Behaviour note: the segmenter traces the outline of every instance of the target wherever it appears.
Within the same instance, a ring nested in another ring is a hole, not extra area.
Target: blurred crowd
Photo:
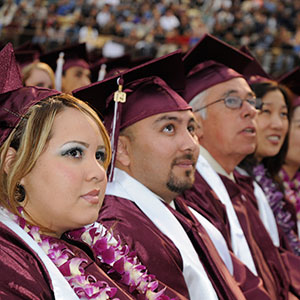
[[[133,1],[122,0],[2,0],[0,3],[0,40],[3,44],[10,40],[16,47],[27,41],[37,44],[48,51],[59,47],[78,42],[86,42],[89,51],[102,54],[107,57],[117,57],[129,52],[134,57],[147,56],[158,57],[180,48],[186,53],[205,33],[210,33],[236,47],[247,46],[261,63],[266,71],[276,77],[298,65],[300,54],[300,0],[185,0],[137,0]]]

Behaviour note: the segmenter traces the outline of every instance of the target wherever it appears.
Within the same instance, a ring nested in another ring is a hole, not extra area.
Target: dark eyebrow
[[[263,105],[271,105],[274,103],[268,102],[263,102]],[[282,108],[288,108],[287,105],[288,104],[285,104],[280,107]]]
[[[165,116],[167,115],[163,116],[155,120],[154,124],[155,122],[155,124],[163,121],[176,121],[180,123],[181,122],[183,121],[178,118],[179,117],[173,116]]]

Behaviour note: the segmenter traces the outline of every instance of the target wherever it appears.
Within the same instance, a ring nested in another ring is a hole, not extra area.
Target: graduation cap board
[[[39,61],[39,52],[35,50],[23,50],[21,51],[15,51],[15,54],[16,60],[22,70],[25,66],[26,66],[34,62]]]
[[[277,82],[286,86],[297,96],[293,99],[292,105],[293,107],[300,106],[300,67],[296,67],[291,71],[283,75],[279,78],[278,77]]]
[[[209,34],[205,34],[201,40],[183,57],[183,61],[186,77],[186,88],[183,95],[187,102],[190,102],[196,95],[210,87],[234,78],[243,77],[243,72],[248,64],[253,61],[253,58],[224,42]]]
[[[94,82],[100,81],[104,79],[129,69],[131,65],[131,59],[129,54],[127,54],[117,58],[102,58],[98,61],[93,64],[90,68],[91,72],[91,81]]]
[[[272,81],[272,80],[271,76],[266,73],[262,66],[246,46],[244,46],[240,48],[240,52],[241,51],[246,54],[253,58],[253,61],[246,65],[242,73],[244,75],[250,85],[251,84],[261,82]]]

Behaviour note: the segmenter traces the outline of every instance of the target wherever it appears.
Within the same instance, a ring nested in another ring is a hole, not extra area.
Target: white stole
[[[135,203],[139,208],[159,229],[163,233],[175,244],[181,255],[183,262],[183,273],[188,289],[191,300],[200,300],[219,299],[209,279],[189,238],[181,225],[177,219],[159,198],[147,188],[125,172],[115,167],[114,172],[114,181],[107,184],[106,194],[115,196],[127,199]]]
[[[274,246],[279,247],[280,243],[279,235],[276,221],[272,210],[266,197],[264,192],[258,183],[254,180],[253,179],[254,192],[257,202],[259,213],[260,218],[269,234],[273,242]],[[249,174],[243,169],[239,167],[236,167],[236,171],[245,176],[249,176]]]
[[[55,265],[38,244],[24,230],[8,216],[4,209],[0,208],[0,221],[9,228],[27,244],[39,257],[43,263],[44,267],[46,268],[51,279],[52,284],[55,297],[56,300],[79,300],[78,296],[75,293],[68,282]]]
[[[246,238],[242,229],[235,211],[228,193],[226,188],[220,177],[203,156],[199,155],[196,167],[197,170],[211,188],[216,194],[220,200],[226,207],[226,211],[230,225],[231,240],[232,244],[233,251],[238,258],[251,270],[253,274],[257,275],[256,268]]]
[[[278,230],[275,218],[273,212],[265,195],[262,189],[256,181],[253,181],[254,187],[254,193],[257,200],[257,201],[259,212],[260,219],[261,219],[273,242],[274,246],[278,247],[280,246],[280,242]]]
[[[193,214],[197,219],[202,226],[204,227],[215,247],[226,266],[232,276],[234,273],[232,260],[231,258],[227,244],[223,236],[219,230],[210,222],[205,217],[200,214],[195,210],[193,208],[189,207],[189,208]]]

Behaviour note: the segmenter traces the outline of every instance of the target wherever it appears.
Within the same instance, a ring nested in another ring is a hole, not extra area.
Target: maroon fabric
[[[164,86],[168,85],[168,90],[172,89],[178,92],[183,91],[185,83],[185,78],[183,68],[181,53],[180,51],[176,51],[169,54],[142,64],[122,73],[123,83],[123,90],[127,88],[128,95],[125,103],[120,103],[119,106],[127,106],[130,99],[128,98],[134,98],[139,101],[140,99],[134,96],[135,94],[133,90],[130,93],[129,85],[144,78],[151,78],[155,76],[160,78],[165,82]],[[103,116],[113,113],[113,95],[118,89],[118,83],[117,81],[120,75],[115,75],[100,82],[96,82],[84,87],[78,89],[72,92],[74,96],[88,102]],[[154,94],[153,92],[149,95],[143,95],[143,99],[148,97],[149,102],[143,110],[148,110],[152,105],[152,98],[149,97]],[[161,102],[161,107],[165,106],[165,102]],[[136,111],[137,115],[139,112],[137,109]],[[139,86],[135,86],[136,89]],[[132,109],[136,109],[133,106]]]
[[[31,106],[49,96],[59,94],[57,91],[43,88],[33,87],[23,87],[21,77],[11,44],[8,44],[0,53],[0,72],[1,76],[0,83],[0,146],[2,145],[11,132],[19,122],[23,116]]]
[[[154,274],[165,284],[172,287],[180,293],[188,297],[188,291],[182,273],[183,266],[180,254],[175,246],[170,239],[160,232],[160,231],[144,213],[131,201],[116,196],[106,195],[100,214],[100,220],[107,228],[113,227],[114,233],[120,235],[122,240],[126,242],[131,248],[136,251],[139,258],[148,268],[150,272]],[[186,210],[186,206],[182,203],[178,203],[178,209],[186,212],[188,217],[179,212],[169,208],[179,221],[187,232],[217,292],[219,299],[241,299],[241,292],[238,288],[238,284],[235,282],[222,261],[203,227]],[[250,293],[251,287],[255,291],[252,295],[262,296],[257,299],[269,299],[264,290],[258,287],[259,281],[248,276],[247,272],[242,266],[237,275],[238,280],[243,281],[245,285],[241,284],[243,289],[247,290],[244,294]],[[239,263],[234,261],[234,267]],[[250,286],[246,287],[247,283]]]
[[[12,131],[17,125],[29,108],[45,98],[59,94],[59,92],[55,90],[50,90],[45,88],[31,87],[23,87],[16,90],[2,94],[0,94],[0,147]]]
[[[17,236],[8,228],[0,222],[0,298],[12,300],[15,299],[42,300],[47,300],[54,299],[53,289],[52,291],[51,281],[46,269],[43,265],[38,256]],[[107,282],[109,286],[119,288],[116,297],[122,299],[135,299],[135,297],[130,296],[119,286],[100,268],[95,264],[93,259],[86,254],[80,247],[80,245],[75,246],[70,244],[65,241],[59,240],[61,243],[65,243],[70,250],[74,252],[78,256],[83,258],[88,261],[85,268],[88,273],[94,276],[99,280]]]
[[[256,207],[254,207],[253,203],[250,199],[250,195],[242,187],[236,175],[236,183],[226,177],[221,176],[228,192],[238,218],[249,245],[259,276],[263,279],[266,288],[272,297],[272,299],[286,299],[288,291],[289,284],[286,272],[278,250],[274,245],[260,218]]]
[[[219,293],[219,299],[221,299],[220,295],[230,295],[230,297],[236,297],[240,300],[240,296],[237,295],[241,292],[235,289],[237,283],[246,298],[250,300],[256,298],[261,300],[264,299],[271,299],[263,287],[261,279],[257,277],[244,265],[238,260],[232,252],[230,253],[234,269],[234,276],[235,282],[232,277],[229,273],[227,268],[222,261],[218,253],[204,228],[197,220],[190,211],[182,198],[178,198],[176,201],[176,211],[170,208],[173,213],[182,224],[189,236],[203,264],[205,269],[215,288]]]
[[[243,74],[247,80],[248,84],[252,84],[261,82],[272,81],[271,77],[267,74],[259,62],[255,58],[250,51],[246,46],[244,46],[240,48],[240,52],[241,51],[246,54],[253,58],[253,61],[248,64],[247,65],[243,71]]]
[[[221,232],[227,243],[228,248],[232,251],[231,241],[230,228],[230,224],[227,216],[226,209],[224,205],[199,173],[200,172],[195,172],[195,180],[193,188],[186,191],[181,196],[177,197],[185,200],[186,204],[191,207],[197,211],[207,219]]]
[[[127,244],[131,250],[136,251],[138,257],[141,261],[148,269],[150,274],[155,274],[158,279],[166,285],[171,287],[184,296],[188,298],[188,291],[182,274],[183,264],[181,257],[177,249],[168,237],[162,234],[159,230],[137,207],[134,203],[128,200],[113,196],[106,195],[99,217],[100,222],[107,228],[113,228],[114,234],[116,236],[120,235],[122,241]]]
[[[186,88],[182,97],[189,103],[196,95],[210,87],[237,77],[243,77],[242,75],[245,68],[253,59],[253,58],[224,42],[209,34],[205,34],[201,40],[183,57],[183,61],[186,75]]]
[[[21,51],[15,51],[15,56],[20,68],[22,69],[26,66],[34,62],[38,61],[40,53],[36,50],[25,50]]]
[[[272,241],[264,227],[254,206],[252,200],[248,200],[249,195],[237,184],[225,177],[221,177],[228,191],[239,220],[247,240],[259,275],[263,281],[265,287],[272,299],[286,299],[289,288],[289,280],[279,253],[278,249],[274,247]],[[200,213],[207,211],[211,212],[206,214],[210,220],[223,234],[230,248],[231,248],[229,237],[230,233],[227,220],[223,224],[224,216],[222,212],[224,208],[221,203],[211,191],[212,190],[197,171],[194,187],[190,190],[184,193],[184,198],[187,204],[192,206]]]
[[[300,257],[293,253],[287,240],[286,236],[280,227],[278,225],[278,229],[280,240],[280,244],[279,251],[290,282],[290,291],[298,297],[300,298],[300,275],[299,268],[294,266],[300,266]],[[240,175],[238,172],[235,177],[238,179],[240,185],[248,196],[248,199],[252,202],[253,206],[257,209],[257,203],[256,199],[253,195],[254,189],[251,178],[249,177]],[[276,260],[276,257],[273,258]]]
[[[294,108],[300,106],[300,97],[295,97],[292,102],[292,105]]]
[[[206,61],[212,60],[236,71],[241,74],[246,66],[249,62],[253,61],[252,57],[242,52],[234,47],[210,34],[204,34],[197,44],[191,49],[188,52],[183,58],[185,69],[185,74],[187,74],[197,65]]]
[[[81,67],[85,69],[89,69],[90,67],[89,65],[85,60],[81,59],[68,59],[68,61],[67,59],[63,65],[63,72],[72,67]]]
[[[11,43],[9,43],[1,50],[0,55],[0,92],[1,94],[9,92],[17,89],[23,86],[22,83],[21,75],[19,71],[19,68],[16,61],[13,48]],[[2,120],[1,117],[0,120]]]
[[[162,80],[158,77],[149,77],[147,78],[139,79],[127,85],[125,83],[125,91],[127,95],[126,101],[122,106],[122,110],[120,118],[120,130],[129,126],[137,122],[138,121],[157,114],[174,111],[189,110],[190,108],[185,101]],[[105,125],[109,132],[111,131],[111,124],[113,116],[113,106],[104,117]]]
[[[293,93],[294,93],[299,96],[300,94],[300,89],[299,85],[300,77],[300,67],[298,66],[291,70],[291,71],[284,74],[277,79],[278,83],[285,85],[291,89]]]
[[[222,64],[216,62],[212,60],[211,60],[198,64],[187,74],[186,81],[186,86],[185,90],[183,94],[183,98],[189,103],[194,97],[203,91],[215,85],[229,80],[234,78],[243,77],[243,76],[234,70]]]

